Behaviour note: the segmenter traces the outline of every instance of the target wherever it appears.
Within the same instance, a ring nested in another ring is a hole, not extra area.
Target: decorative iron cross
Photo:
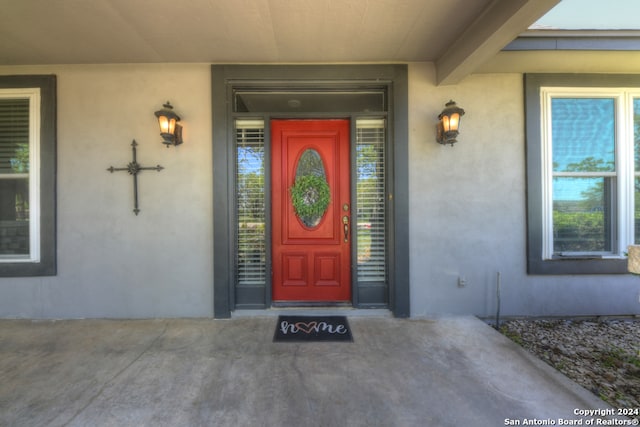
[[[153,170],[160,171],[165,168],[159,165],[152,167],[143,167],[138,164],[136,159],[137,155],[136,150],[137,143],[134,139],[131,144],[132,147],[133,159],[126,167],[120,168],[116,168],[112,166],[107,169],[108,171],[112,173],[115,171],[126,171],[133,176],[134,190],[134,209],[133,211],[137,216],[140,211],[138,207],[138,185],[137,176],[140,171],[145,170]]]

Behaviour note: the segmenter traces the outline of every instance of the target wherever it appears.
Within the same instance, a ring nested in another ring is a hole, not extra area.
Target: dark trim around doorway
[[[232,183],[234,157],[232,148],[233,120],[230,103],[234,87],[246,86],[274,87],[278,89],[302,85],[315,85],[339,88],[373,84],[386,86],[389,96],[388,105],[391,119],[389,124],[390,144],[389,162],[393,163],[393,175],[388,193],[389,201],[389,222],[391,227],[389,235],[389,284],[388,307],[396,317],[410,317],[409,266],[408,115],[408,84],[407,65],[212,65],[213,162],[213,222],[214,314],[214,318],[228,318],[235,308],[234,298],[233,255],[234,251],[233,228],[233,205],[234,197]]]

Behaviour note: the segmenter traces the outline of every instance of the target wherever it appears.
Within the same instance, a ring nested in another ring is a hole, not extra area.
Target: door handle
[[[346,214],[342,219],[344,232],[344,241],[345,243],[348,242],[349,230],[349,218]]]

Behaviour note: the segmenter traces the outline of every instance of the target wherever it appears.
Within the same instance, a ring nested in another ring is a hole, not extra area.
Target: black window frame
[[[56,239],[56,163],[57,143],[56,139],[57,129],[57,80],[55,75],[9,75],[0,77],[0,89],[31,88],[40,88],[40,139],[39,143],[40,157],[40,180],[39,187],[40,209],[40,262],[0,262],[0,277],[53,276],[57,274]]]
[[[541,87],[552,87],[612,88],[621,87],[640,87],[640,75],[584,74],[525,74],[524,78],[527,185],[526,193],[527,199],[527,272],[531,275],[566,275],[589,274],[627,274],[627,260],[623,258],[572,257],[553,259],[542,259],[543,228],[542,147],[541,121],[542,117],[541,98]]]

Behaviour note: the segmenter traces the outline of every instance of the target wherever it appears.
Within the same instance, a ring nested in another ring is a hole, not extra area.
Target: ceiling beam
[[[437,85],[443,85],[456,84],[497,53],[553,7],[561,0],[494,0],[444,53],[436,62]]]

